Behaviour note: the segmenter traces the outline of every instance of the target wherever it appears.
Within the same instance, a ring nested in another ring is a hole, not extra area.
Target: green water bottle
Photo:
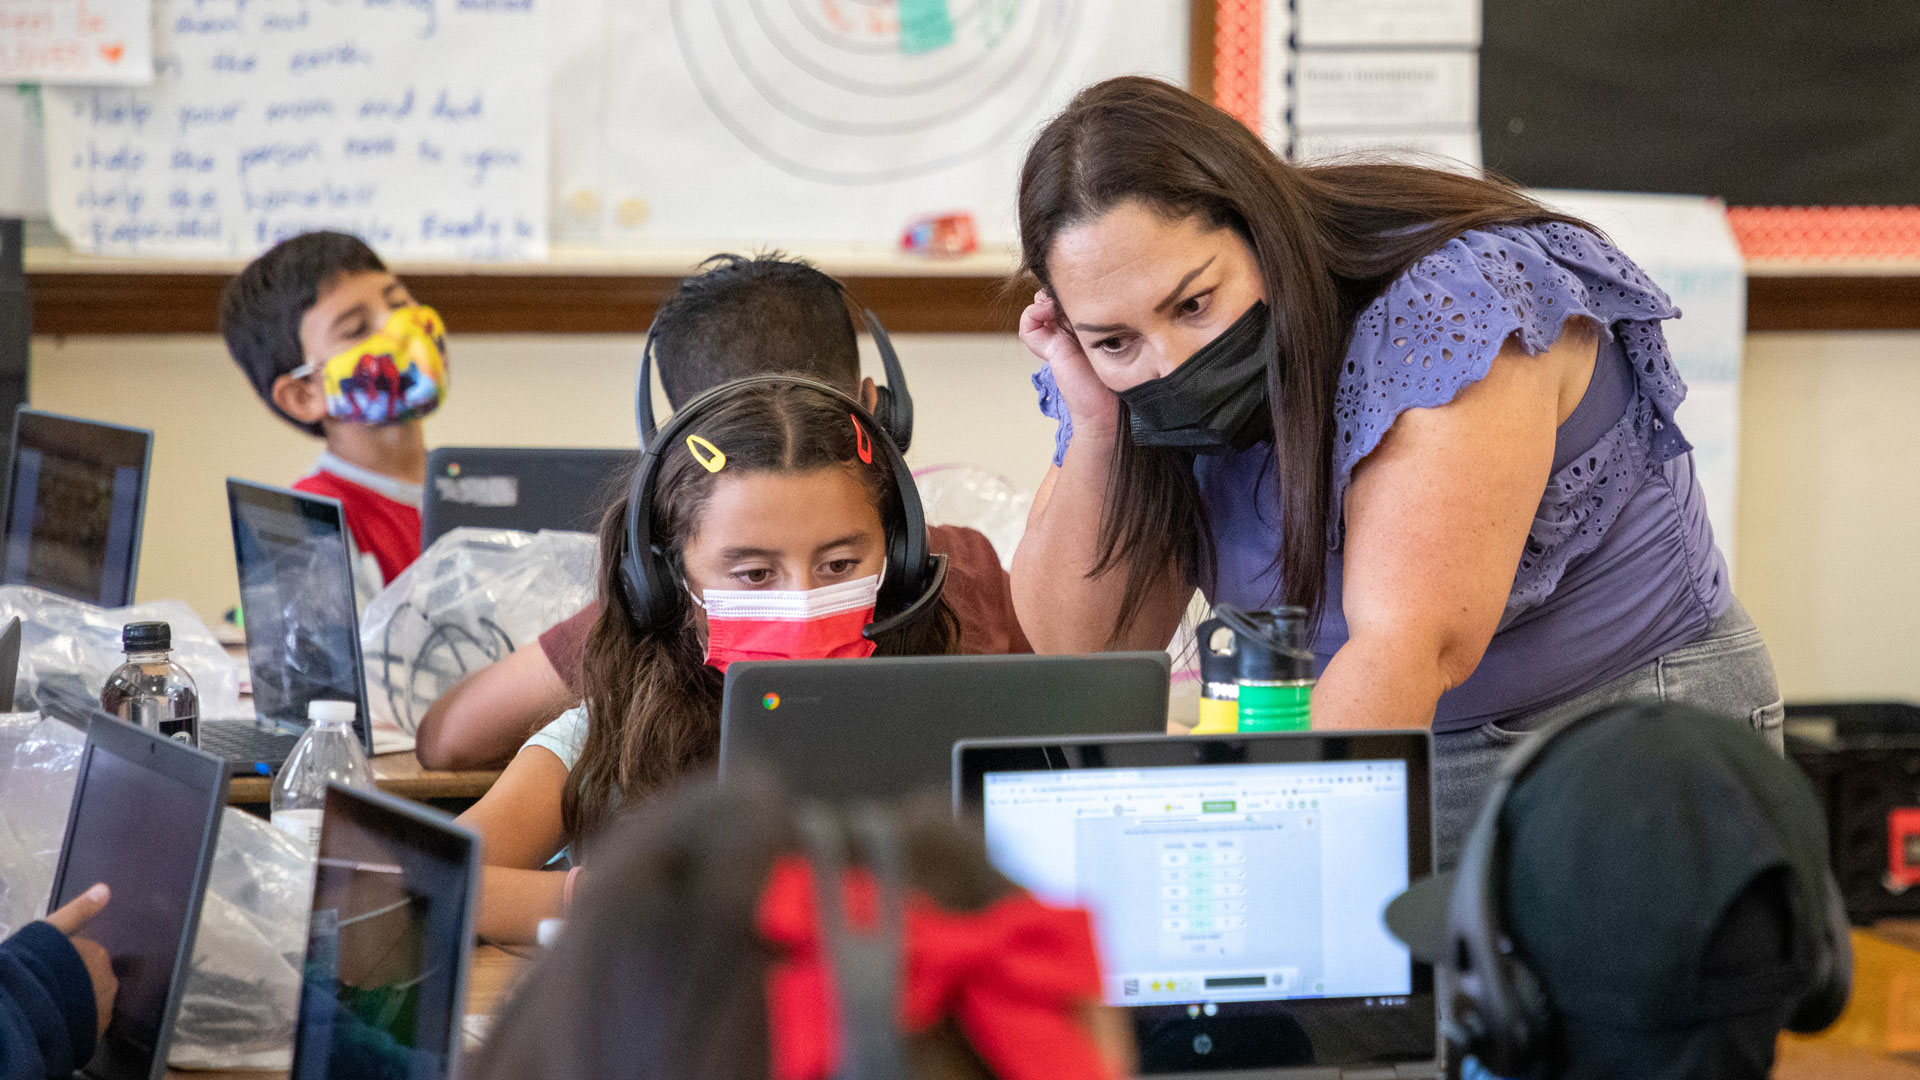
[[[1287,607],[1245,612],[1224,604],[1215,608],[1216,619],[1235,632],[1238,656],[1236,673],[1239,732],[1304,731],[1310,729],[1310,697],[1315,680],[1313,655],[1305,608]]]

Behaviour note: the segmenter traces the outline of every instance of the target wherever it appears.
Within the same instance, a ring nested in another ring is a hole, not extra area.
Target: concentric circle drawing
[[[875,184],[922,176],[966,162],[1023,137],[1044,118],[1038,114],[1060,80],[1077,67],[1071,62],[1085,0],[671,0],[671,18],[678,50],[701,97],[728,131],[760,158],[792,176],[835,185]]]

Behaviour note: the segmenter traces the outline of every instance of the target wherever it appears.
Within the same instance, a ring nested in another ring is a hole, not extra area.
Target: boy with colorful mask
[[[296,490],[340,500],[356,547],[378,569],[373,575],[381,585],[397,576],[420,552],[420,510],[426,451],[420,420],[442,402],[448,385],[444,324],[432,309],[416,303],[405,286],[361,240],[339,232],[311,232],[283,241],[252,262],[228,284],[222,297],[221,326],[230,354],[264,402],[280,417],[326,442],[312,471],[292,484]]]

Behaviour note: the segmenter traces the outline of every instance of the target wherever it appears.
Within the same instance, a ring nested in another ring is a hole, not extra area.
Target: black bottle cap
[[[167,651],[171,646],[171,635],[169,623],[163,622],[139,622],[124,625],[122,638],[123,648],[127,653]]]

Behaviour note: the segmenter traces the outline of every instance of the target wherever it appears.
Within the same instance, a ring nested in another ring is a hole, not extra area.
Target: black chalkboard
[[[1489,169],[1531,186],[1717,195],[1736,205],[1903,205],[1920,203],[1920,2],[1911,0],[1484,0],[1484,43],[1481,55],[1481,118],[1484,162]]]

